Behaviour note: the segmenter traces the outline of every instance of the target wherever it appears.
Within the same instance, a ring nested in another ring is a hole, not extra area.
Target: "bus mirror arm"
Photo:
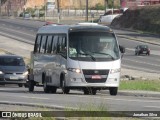
[[[125,47],[120,45],[119,44],[119,48],[121,53],[121,58],[122,58],[125,52]]]
[[[125,53],[125,47],[120,45],[119,44],[119,48],[121,53]]]

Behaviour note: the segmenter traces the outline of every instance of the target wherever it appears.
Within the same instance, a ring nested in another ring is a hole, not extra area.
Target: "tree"
[[[1,0],[1,4],[3,4],[8,0]]]

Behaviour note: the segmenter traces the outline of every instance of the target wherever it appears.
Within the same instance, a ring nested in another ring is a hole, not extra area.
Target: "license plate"
[[[143,53],[147,53],[147,51],[143,51]]]
[[[101,76],[99,75],[92,75],[92,79],[101,79]]]
[[[15,80],[19,78],[15,76],[10,76],[10,79]]]

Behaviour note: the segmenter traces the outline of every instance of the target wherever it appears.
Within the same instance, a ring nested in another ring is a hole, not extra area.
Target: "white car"
[[[107,24],[107,25],[111,24],[111,23],[113,20],[115,18],[123,14],[114,14],[110,15],[100,16],[99,23],[103,24]]]
[[[123,14],[123,12],[124,12],[129,8],[122,8],[120,9],[111,9],[107,11],[104,15],[101,15],[98,22],[102,24],[106,24],[107,25],[112,24],[110,23],[114,20],[113,19]]]

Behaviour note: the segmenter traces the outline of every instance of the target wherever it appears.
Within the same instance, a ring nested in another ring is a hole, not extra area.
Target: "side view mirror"
[[[119,44],[119,48],[121,53],[125,53],[125,47],[120,45]]]

